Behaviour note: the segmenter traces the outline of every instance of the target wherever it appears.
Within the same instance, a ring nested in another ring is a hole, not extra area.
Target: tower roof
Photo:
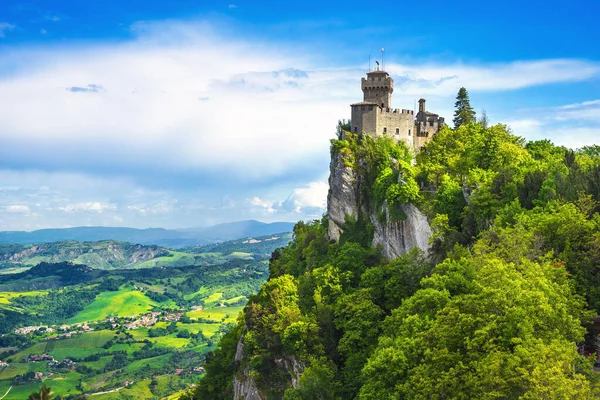
[[[389,75],[388,72],[381,70],[376,70],[368,72],[367,71],[367,75]]]

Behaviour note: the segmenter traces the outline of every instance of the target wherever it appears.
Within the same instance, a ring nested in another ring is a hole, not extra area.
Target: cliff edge
[[[417,247],[427,254],[430,247],[429,240],[432,232],[426,216],[412,203],[395,204],[396,211],[391,210],[388,199],[384,199],[380,202],[375,201],[371,195],[370,186],[381,184],[376,180],[370,184],[369,180],[373,175],[368,169],[368,157],[362,158],[349,144],[345,145],[349,141],[360,141],[360,138],[345,136],[345,140],[335,141],[332,147],[329,182],[330,189],[328,194],[327,209],[329,223],[328,228],[329,239],[338,242],[344,230],[344,226],[350,221],[355,222],[363,218],[372,226],[373,232],[372,247],[381,246],[384,257],[389,260],[407,253],[410,249]],[[398,175],[393,184],[400,185],[409,185],[402,178],[404,174],[398,160],[391,158],[392,176]],[[335,142],[342,143],[341,151]],[[400,214],[400,218],[394,218],[394,214]]]

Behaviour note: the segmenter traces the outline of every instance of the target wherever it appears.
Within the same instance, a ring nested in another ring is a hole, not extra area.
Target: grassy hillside
[[[203,373],[202,365],[208,352],[215,349],[220,339],[236,321],[247,300],[255,293],[268,276],[268,260],[275,246],[288,239],[268,237],[260,239],[234,241],[190,251],[166,250],[166,254],[123,268],[101,266],[102,270],[64,262],[56,264],[42,263],[19,273],[0,275],[0,360],[9,361],[9,366],[0,370],[0,396],[13,384],[13,388],[5,399],[23,399],[44,383],[61,396],[83,394],[95,399],[137,398],[141,399],[162,398],[183,390],[196,383]],[[95,249],[126,248],[125,244],[110,242],[77,244],[73,242],[52,243],[43,249],[48,253],[71,255],[80,261],[101,255]],[[28,357],[44,354],[54,357],[54,361],[31,362]],[[30,250],[33,246],[12,247],[13,254]],[[81,254],[83,246],[90,252]]]
[[[68,319],[67,323],[73,324],[77,323],[102,320],[110,316],[117,316],[121,317],[138,315],[150,311],[157,303],[153,301],[141,292],[133,289],[132,287],[127,287],[117,291],[102,292],[98,295],[93,302],[89,304],[81,311],[73,317]]]

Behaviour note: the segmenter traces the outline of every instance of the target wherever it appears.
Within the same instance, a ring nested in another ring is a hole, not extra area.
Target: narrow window
[[[387,133],[387,128],[385,127],[384,126],[383,131],[384,134]]]
[[[372,111],[373,109],[373,105],[369,105],[369,111]]]
[[[364,111],[365,110],[365,106],[363,106],[365,105],[361,106],[361,111]]]
[[[411,135],[411,131],[409,128],[408,133],[409,137]]]
[[[357,127],[354,127],[354,133],[357,133]]]
[[[396,134],[399,134],[400,132],[399,128],[396,128]]]

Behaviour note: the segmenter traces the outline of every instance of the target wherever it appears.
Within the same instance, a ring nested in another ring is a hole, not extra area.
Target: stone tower
[[[361,78],[361,85],[364,95],[364,102],[369,102],[377,104],[382,108],[391,108],[391,99],[394,88],[394,82],[387,72],[378,70],[367,72],[367,78]]]
[[[394,88],[394,82],[387,72],[377,69],[367,73],[367,78],[361,78],[361,86],[363,93],[363,101],[351,105],[351,132],[367,134],[375,138],[379,136],[391,136],[395,141],[403,140],[408,145],[417,151],[444,125],[444,119],[435,114],[426,112],[425,99],[419,99],[419,112],[415,120],[414,110],[392,109],[392,95]]]

